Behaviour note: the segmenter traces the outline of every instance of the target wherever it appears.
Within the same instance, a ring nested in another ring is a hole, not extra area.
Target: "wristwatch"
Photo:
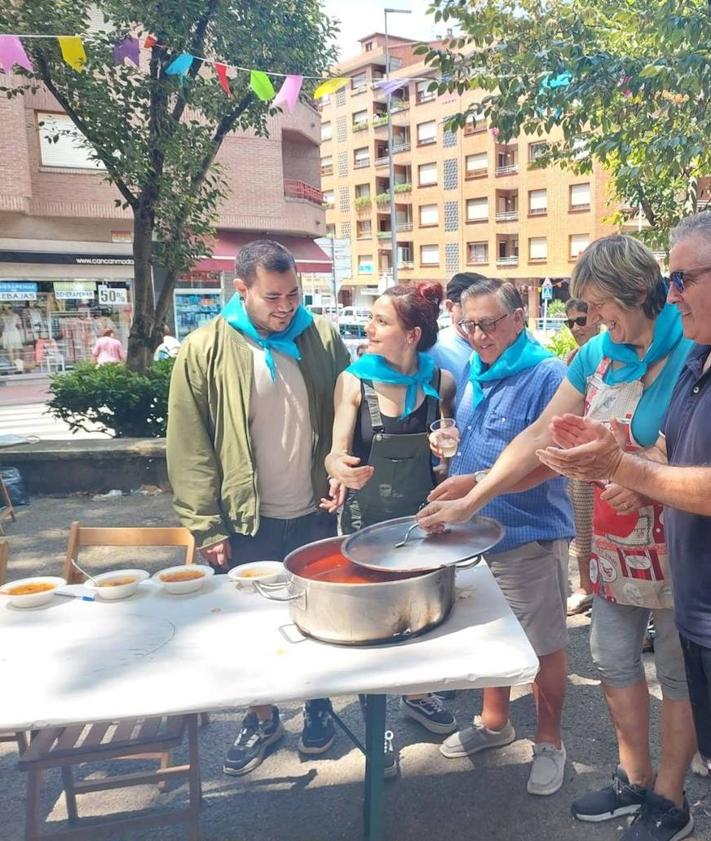
[[[482,470],[474,472],[474,477],[477,484],[483,480],[488,474],[490,470]]]

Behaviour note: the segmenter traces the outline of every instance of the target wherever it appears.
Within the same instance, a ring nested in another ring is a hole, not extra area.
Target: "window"
[[[417,125],[417,139],[418,145],[426,145],[436,143],[436,120],[426,122]]]
[[[546,154],[548,150],[548,144],[545,142],[535,142],[533,143],[529,143],[529,152],[528,154],[529,164],[533,164],[540,158]]]
[[[364,72],[353,76],[351,80],[351,90],[355,93],[359,93],[365,90],[367,86],[367,74]]]
[[[356,230],[358,239],[372,239],[372,225],[371,220],[363,220],[357,222],[357,226]]]
[[[368,166],[370,162],[370,152],[369,147],[363,147],[354,150],[354,167],[359,168]]]
[[[487,197],[468,199],[466,204],[467,214],[467,222],[476,222],[487,221],[489,213]]]
[[[335,205],[335,195],[334,190],[328,190],[322,192],[323,204],[328,208],[333,208]]]
[[[358,128],[367,126],[368,122],[369,115],[367,110],[361,110],[353,113],[352,118],[352,123],[354,128]]]
[[[575,259],[586,249],[589,244],[589,234],[572,234],[569,239],[570,243],[570,258]]]
[[[590,183],[585,183],[583,184],[570,185],[570,210],[590,210]]]
[[[488,263],[488,242],[474,242],[467,244],[467,263],[470,265],[480,265]]]
[[[367,41],[364,46],[364,50],[365,52],[369,52],[373,51],[373,42],[371,41]]]
[[[364,183],[355,186],[355,194],[356,198],[365,198],[370,197],[370,183]]]
[[[529,257],[530,261],[542,261],[547,260],[547,239],[544,237],[529,238]]]
[[[574,138],[573,145],[573,159],[578,161],[587,158],[589,154],[588,142],[586,138]]]
[[[422,103],[434,100],[437,95],[436,91],[428,92],[428,87],[432,84],[432,80],[423,80],[416,83],[416,103]]]
[[[547,189],[539,189],[535,190],[529,191],[529,215],[546,215],[547,211]]]
[[[321,159],[321,175],[329,175],[333,174],[333,156],[326,156]]]
[[[419,209],[419,223],[421,227],[430,226],[435,226],[439,224],[439,210],[437,204],[430,204],[426,205],[421,205]]]
[[[464,134],[467,135],[484,131],[486,128],[486,122],[482,113],[475,113],[473,114],[469,114],[466,118],[464,128]]]
[[[358,274],[373,274],[373,259],[372,255],[360,255],[358,258]]]
[[[482,152],[466,156],[465,166],[466,168],[466,179],[476,178],[485,176],[487,174],[488,164],[488,156],[486,152]]]
[[[435,266],[439,265],[439,245],[422,245],[420,249],[420,262],[422,266]]]
[[[326,141],[332,139],[332,126],[331,122],[325,122],[321,124],[321,140]]]
[[[39,125],[39,133],[41,162],[43,166],[75,168],[93,170],[104,169],[103,164],[93,161],[90,156],[90,146],[81,133],[66,114],[46,113],[39,112],[37,116]],[[57,141],[53,142],[55,137],[59,137]]]
[[[418,166],[418,184],[420,187],[433,185],[437,184],[437,163],[429,163],[427,164],[422,164]]]

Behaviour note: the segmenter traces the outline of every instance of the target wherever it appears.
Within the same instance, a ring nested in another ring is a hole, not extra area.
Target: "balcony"
[[[321,167],[321,175],[324,176],[329,176],[333,175],[334,171],[334,168],[332,164],[330,165],[326,165]]]
[[[416,104],[421,104],[433,101],[437,98],[437,91],[426,91],[424,92],[418,92],[416,95]]]
[[[399,270],[403,270],[407,271],[414,270],[415,266],[414,261],[410,260],[405,260],[400,262],[398,266]]]
[[[412,221],[406,221],[400,222],[399,220],[396,224],[396,230],[399,232],[411,232],[413,229],[413,225]]]
[[[284,194],[287,199],[305,201],[318,206],[324,206],[323,194],[321,190],[303,181],[288,179],[284,179]]]
[[[496,266],[517,266],[519,262],[519,258],[518,255],[510,255],[508,256],[501,256],[497,257],[496,262]]]
[[[386,156],[381,156],[375,159],[375,164],[374,164],[376,168],[380,168],[386,166],[388,166],[389,162],[389,155],[384,155]]]
[[[357,133],[368,129],[369,125],[367,119],[362,121],[355,122],[351,124],[352,132]]]
[[[496,176],[501,176],[515,174],[518,172],[518,165],[519,164],[515,163],[505,165],[496,167],[495,172]]]
[[[530,217],[541,216],[547,216],[547,206],[540,208],[529,208],[528,214]]]
[[[353,164],[353,168],[356,169],[365,168],[370,166],[370,158],[362,158],[364,159],[355,160]]]
[[[496,222],[506,222],[517,221],[519,214],[517,209],[513,210],[499,211],[496,212]]]

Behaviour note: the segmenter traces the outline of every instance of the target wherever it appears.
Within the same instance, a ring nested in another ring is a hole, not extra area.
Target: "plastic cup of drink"
[[[441,418],[430,425],[431,434],[430,440],[434,447],[442,454],[444,458],[451,458],[456,454],[459,446],[460,436],[459,431],[453,418]]]

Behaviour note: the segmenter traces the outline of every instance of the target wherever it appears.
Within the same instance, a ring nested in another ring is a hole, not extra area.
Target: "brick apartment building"
[[[392,111],[399,281],[432,279],[444,282],[458,271],[469,270],[514,280],[523,291],[531,290],[529,312],[536,315],[539,297],[536,291],[547,276],[555,283],[569,277],[576,258],[591,240],[614,231],[603,219],[610,214],[605,175],[598,167],[591,175],[578,176],[559,168],[535,169],[532,165],[545,144],[546,136],[522,137],[508,144],[500,143],[483,120],[471,120],[463,131],[453,133],[445,129],[446,118],[477,102],[477,93],[437,95],[426,90],[435,74],[412,53],[415,42],[390,36],[391,78],[413,79],[392,96]],[[377,32],[361,40],[362,53],[334,67],[334,75],[350,77],[349,85],[322,103],[321,179],[329,234],[352,241],[352,276],[341,286],[341,303],[367,306],[390,279],[392,259],[386,108],[386,96],[372,84],[385,75],[385,37]]]
[[[0,374],[35,374],[64,369],[89,356],[94,341],[104,328],[112,326],[125,346],[130,323],[132,298],[131,215],[114,204],[120,193],[104,181],[103,173],[68,136],[52,144],[47,139],[52,123],[66,129],[72,125],[47,91],[12,98],[0,97],[0,291]],[[264,235],[277,239],[292,249],[301,272],[331,272],[330,258],[312,241],[326,232],[319,181],[320,116],[316,110],[304,102],[293,112],[270,120],[268,139],[237,133],[225,139],[218,157],[228,181],[229,195],[221,209],[218,234],[213,256],[200,262],[178,281],[170,320],[179,338],[216,314],[231,292],[235,254],[246,241]]]

